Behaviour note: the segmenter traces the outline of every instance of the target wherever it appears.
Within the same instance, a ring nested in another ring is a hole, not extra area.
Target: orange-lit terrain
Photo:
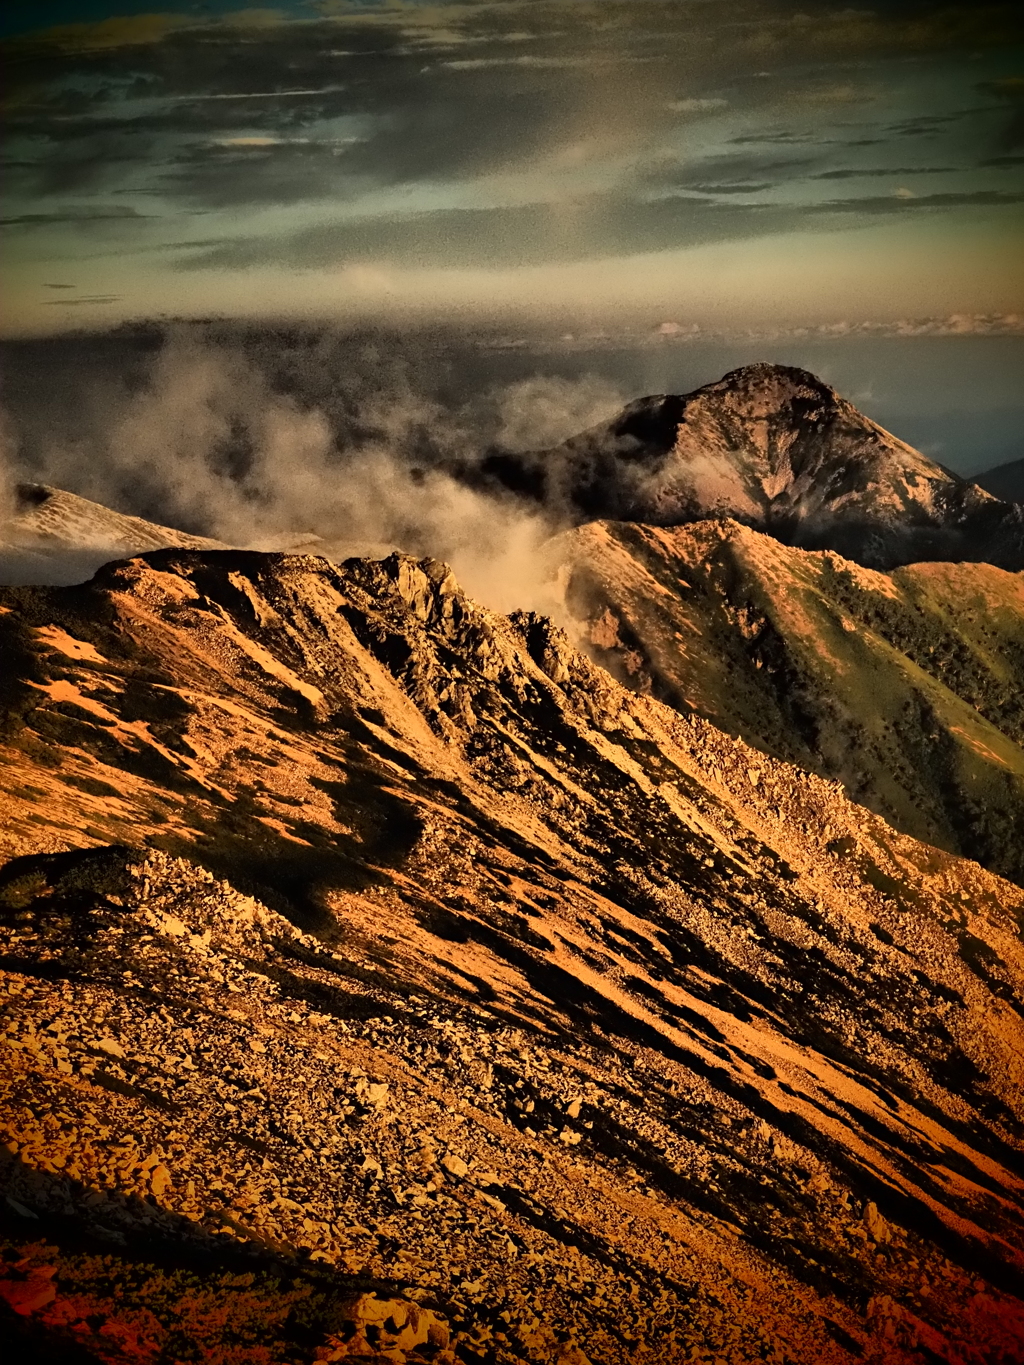
[[[919,563],[886,573],[869,570],[832,552],[799,550],[727,519],[676,527],[654,527],[625,522],[592,522],[561,537],[558,553],[567,565],[570,598],[583,625],[582,636],[591,654],[632,687],[651,692],[688,714],[691,710],[780,758],[841,782],[848,793],[906,833],[974,859],[1020,884],[1024,879],[1024,691],[1024,575],[983,563]]]
[[[1021,1269],[1022,890],[978,865],[901,834],[825,778],[785,764],[697,717],[621,687],[540,616],[494,614],[468,601],[443,565],[396,556],[382,562],[171,549],[107,567],[83,587],[2,589],[3,706],[4,1156],[6,1321],[38,1359],[119,1361],[524,1361],[562,1365],[734,1361],[1014,1362],[1024,1353]]]
[[[0,20],[0,1365],[1024,1365],[1024,182],[1024,5],[999,0],[203,0],[8,0]]]

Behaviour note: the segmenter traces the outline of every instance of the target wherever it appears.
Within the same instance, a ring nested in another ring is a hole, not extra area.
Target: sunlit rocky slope
[[[621,522],[593,522],[562,537],[557,555],[568,566],[568,598],[591,653],[631,686],[652,692],[687,714],[694,711],[771,754],[841,781],[847,793],[908,834],[970,857],[1020,883],[1024,879],[1024,576],[981,563],[922,563],[885,573],[865,569],[831,552],[803,552],[730,521],[707,521],[684,527],[656,528]]]
[[[0,591],[3,708],[0,909],[4,935],[4,1299],[10,1328],[39,1357],[124,1361],[461,1361],[669,1365],[679,1362],[1013,1362],[1023,1355],[1021,890],[978,866],[898,833],[838,789],[611,679],[539,616],[495,616],[468,601],[443,565],[170,550],[108,567],[83,587]]]
[[[764,363],[745,366],[687,395],[654,395],[633,401],[614,420],[575,436],[556,448],[536,454],[494,453],[484,467],[488,478],[573,520],[618,519],[658,526],[675,526],[714,517],[732,518],[788,544],[810,549],[831,549],[860,564],[880,570],[922,560],[984,561],[1012,570],[1024,569],[1024,509],[1001,501],[935,463],[872,421],[812,373],[791,367]]]

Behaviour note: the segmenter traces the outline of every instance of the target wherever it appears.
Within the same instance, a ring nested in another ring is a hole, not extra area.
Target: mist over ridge
[[[4,345],[2,436],[6,487],[18,481],[49,485],[193,535],[260,548],[306,548],[338,558],[398,550],[449,560],[472,595],[502,610],[525,605],[565,618],[561,590],[541,549],[552,534],[579,517],[555,499],[538,501],[492,477],[496,459],[544,450],[607,421],[643,394],[684,393],[754,358],[807,366],[902,437],[942,422],[946,441],[921,443],[926,455],[965,471],[985,461],[984,450],[1012,454],[1016,420],[1010,377],[1022,338],[1007,336],[825,341],[750,339],[744,346],[668,329],[640,340],[582,332],[515,338],[497,332],[405,331],[248,326],[212,322],[159,324]],[[973,382],[953,387],[952,372]],[[964,429],[971,441],[948,445]]]
[[[624,398],[611,382],[587,373],[574,380],[548,374],[515,379],[468,394],[445,390],[444,362],[423,351],[388,351],[385,338],[367,336],[338,354],[331,336],[299,335],[291,349],[171,327],[130,363],[89,381],[85,414],[35,431],[19,446],[15,421],[6,417],[3,481],[8,491],[17,480],[63,488],[111,508],[179,528],[186,533],[259,549],[304,548],[339,559],[358,554],[380,556],[394,549],[448,560],[470,591],[499,609],[527,606],[557,609],[540,549],[555,527],[556,519],[499,490],[474,488],[474,470],[492,446],[525,449],[550,444],[614,412]]]

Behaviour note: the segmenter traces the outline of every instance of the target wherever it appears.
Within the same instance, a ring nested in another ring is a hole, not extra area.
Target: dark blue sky
[[[198,19],[224,14],[242,8],[233,0],[207,0],[203,3],[191,3],[180,0],[120,0],[117,4],[106,0],[8,0],[0,13],[0,38],[35,32],[62,25],[99,23],[113,16],[121,17],[159,12],[193,16]],[[281,0],[272,7],[284,14],[292,13],[309,17],[315,14],[315,5],[304,0]]]

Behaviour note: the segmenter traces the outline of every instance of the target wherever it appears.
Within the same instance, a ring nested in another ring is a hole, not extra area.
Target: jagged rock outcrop
[[[831,549],[860,564],[881,570],[921,560],[986,561],[1014,571],[1024,568],[1024,509],[1004,503],[941,467],[879,426],[809,371],[765,363],[745,366],[689,394],[648,396],[634,401],[613,421],[575,436],[552,450],[530,454],[494,453],[484,467],[489,478],[578,522],[609,519],[672,527],[712,517],[730,517],[789,544],[809,549]]]
[[[847,794],[908,834],[978,861],[1021,885],[1024,878],[1024,640],[1024,577],[986,564],[919,563],[886,574],[867,570],[833,553],[795,550],[735,522],[708,522],[677,528],[653,528],[630,523],[592,523],[562,536],[557,553],[569,570],[567,594],[589,652],[630,686],[652,692],[684,713],[696,712],[765,751],[842,782]]]
[[[167,551],[108,567],[83,587],[0,591],[3,695],[0,904],[6,1013],[2,1097],[6,1221],[0,1289],[22,1331],[122,1361],[240,1349],[276,1361],[326,1359],[360,1335],[351,1305],[390,1302],[376,1354],[510,1365],[669,1365],[690,1360],[912,1363],[1017,1359],[1022,1348],[1023,892],[980,868],[899,834],[826,781],[768,757],[702,720],[620,687],[540,616],[499,617],[470,603],[442,564],[399,557],[334,566],[309,557]]]

